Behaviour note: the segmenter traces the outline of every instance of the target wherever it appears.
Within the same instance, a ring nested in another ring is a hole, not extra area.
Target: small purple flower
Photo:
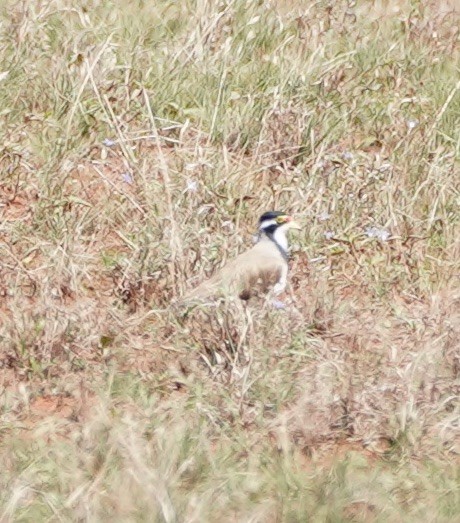
[[[190,192],[194,193],[198,191],[198,182],[194,180],[187,180],[187,185],[186,192]]]
[[[277,310],[282,310],[286,308],[286,306],[282,301],[275,299],[273,299],[272,302],[273,307]]]
[[[330,219],[331,217],[331,215],[330,214],[326,212],[321,212],[317,217],[319,221],[326,221]]]
[[[104,146],[109,147],[114,147],[112,146],[116,145],[116,141],[113,140],[108,138],[105,138],[102,143]]]
[[[386,241],[388,240],[390,236],[390,232],[384,229],[376,227],[369,227],[365,230],[365,234],[370,238],[375,238],[381,241]]]
[[[126,172],[122,174],[123,181],[131,185],[133,183],[133,179],[131,174],[128,172]]]

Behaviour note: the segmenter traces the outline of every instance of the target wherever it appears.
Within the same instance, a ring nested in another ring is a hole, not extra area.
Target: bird
[[[289,255],[289,248],[287,234],[290,229],[301,229],[300,225],[287,213],[279,211],[267,211],[259,217],[257,241],[255,245],[232,260],[209,279],[200,284],[182,298],[187,302],[201,301],[216,297],[238,296],[242,300],[246,301],[261,291],[265,293],[270,292],[270,287],[274,296],[278,296],[286,289],[287,283]]]

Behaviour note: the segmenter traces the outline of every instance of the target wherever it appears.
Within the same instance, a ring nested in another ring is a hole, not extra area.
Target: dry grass
[[[1,170],[0,189],[0,372],[1,438],[0,521],[457,521],[459,516],[460,275],[458,13],[457,2],[297,2],[233,0],[222,2],[79,2],[2,2],[0,43]],[[170,302],[248,245],[259,213],[274,208],[292,212],[306,227],[294,240],[290,306],[278,312],[257,301],[245,307],[236,302],[179,315]]]

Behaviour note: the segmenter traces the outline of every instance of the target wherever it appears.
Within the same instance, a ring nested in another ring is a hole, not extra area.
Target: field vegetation
[[[454,522],[460,519],[460,137],[460,7],[457,1],[286,0],[22,1],[0,1],[0,496],[0,521],[315,522]],[[274,309],[261,298],[244,305],[236,301],[185,311],[175,305],[183,293],[251,244],[259,214],[274,209],[292,213],[304,228],[292,236],[291,282],[284,309]]]

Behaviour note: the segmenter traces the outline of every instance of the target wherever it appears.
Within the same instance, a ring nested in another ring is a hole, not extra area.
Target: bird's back
[[[208,280],[204,282],[185,296],[185,300],[198,300],[208,298],[213,296],[238,295],[243,298],[248,299],[260,287],[264,292],[278,280],[282,270],[287,262],[281,252],[273,242],[267,238],[262,238],[257,244],[231,261]]]

